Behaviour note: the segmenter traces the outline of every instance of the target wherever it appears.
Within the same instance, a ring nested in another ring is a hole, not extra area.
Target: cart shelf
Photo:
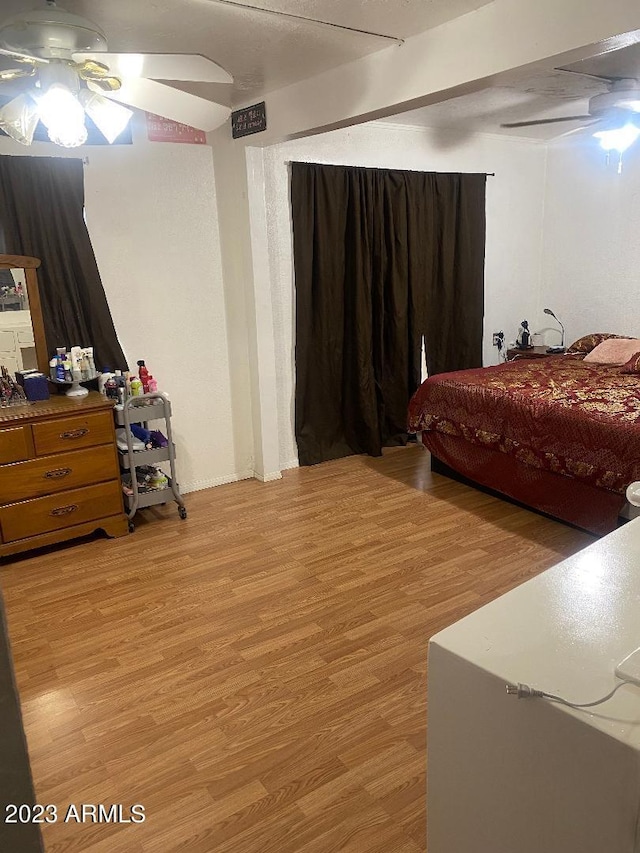
[[[118,449],[118,454],[121,467],[126,470],[130,470],[132,466],[156,464],[165,461],[170,461],[170,456],[169,447],[164,448],[154,448],[129,452]],[[173,450],[175,457],[175,444]]]
[[[180,518],[185,519],[188,514],[180,493],[175,471],[175,446],[172,439],[171,420],[171,403],[166,395],[155,392],[129,398],[114,408],[114,416],[116,425],[125,427],[128,449],[124,451],[118,449],[122,480],[130,487],[132,494],[123,494],[129,520],[129,528],[132,532],[134,528],[133,518],[139,509],[166,503],[173,499],[178,506]],[[168,443],[167,447],[133,451],[133,438],[130,428],[131,424],[148,422],[163,420]],[[157,464],[161,462],[169,462],[170,474],[166,488],[143,491],[139,490],[135,468],[140,466]]]
[[[139,509],[166,503],[173,500],[172,489],[172,482],[169,477],[168,485],[161,489],[151,489],[144,492],[138,490],[137,505],[136,509]],[[132,510],[134,503],[134,495],[129,495],[125,493],[124,498],[128,511]]]
[[[124,403],[118,403],[114,408],[114,415],[116,426],[125,426],[125,405],[127,405],[128,415],[128,423],[141,423],[149,421],[163,419],[171,417],[171,403],[167,398],[159,394],[147,394],[136,397],[131,397]],[[128,405],[131,403],[135,403],[135,405]],[[137,404],[136,401],[143,401]]]

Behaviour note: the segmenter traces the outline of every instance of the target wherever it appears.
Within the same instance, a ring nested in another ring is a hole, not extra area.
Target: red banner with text
[[[146,112],[147,133],[149,141],[195,144],[206,144],[206,136],[205,132],[184,124],[163,117],[152,113]]]

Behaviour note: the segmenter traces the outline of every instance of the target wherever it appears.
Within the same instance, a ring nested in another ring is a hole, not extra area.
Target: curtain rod
[[[88,155],[82,158],[83,165],[90,165],[90,161]],[[488,173],[483,173],[488,177],[492,177],[496,175],[495,171]],[[304,162],[302,161],[289,160],[284,162],[288,165],[295,162]],[[336,165],[334,164],[325,164],[328,165]],[[376,166],[372,168],[377,168]]]
[[[284,165],[290,165],[294,163],[302,163],[308,165],[317,165],[340,166],[347,168],[358,168],[379,169],[383,169],[388,167],[370,166],[356,166],[344,164],[340,164],[324,163],[320,164],[309,161],[285,160]],[[495,172],[473,172],[469,173],[458,173],[461,174],[483,174],[488,177],[492,177],[497,176]],[[393,171],[423,171],[421,170],[413,170],[390,168]],[[451,173],[439,173],[442,174],[453,174]]]

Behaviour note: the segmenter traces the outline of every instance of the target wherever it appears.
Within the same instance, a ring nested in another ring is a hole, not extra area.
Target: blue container
[[[40,371],[36,369],[26,369],[28,370],[16,371],[15,376],[17,384],[24,388],[24,380],[27,376],[32,375],[40,375]]]
[[[23,385],[26,396],[29,401],[37,401],[48,400],[50,397],[48,379],[43,373],[27,375],[23,377]]]

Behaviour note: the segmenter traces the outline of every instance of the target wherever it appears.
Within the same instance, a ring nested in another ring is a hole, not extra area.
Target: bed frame
[[[559,474],[525,465],[513,457],[492,449],[474,445],[461,438],[433,432],[421,432],[422,442],[431,453],[431,465],[432,471],[509,500],[517,504],[570,524],[599,536],[609,533],[618,526],[620,513],[625,504],[624,498],[620,495]]]

